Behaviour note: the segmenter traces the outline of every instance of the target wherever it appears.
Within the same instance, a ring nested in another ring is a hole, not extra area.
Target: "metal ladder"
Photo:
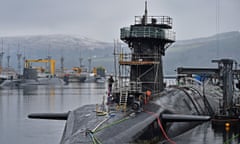
[[[127,104],[128,94],[128,90],[127,90],[123,88],[122,88],[120,92],[120,98],[119,105],[121,106],[122,110],[126,111]]]

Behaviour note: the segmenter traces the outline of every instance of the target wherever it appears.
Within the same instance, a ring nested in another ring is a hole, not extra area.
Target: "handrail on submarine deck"
[[[141,93],[142,91],[142,82],[141,82],[129,81],[131,82],[126,82],[118,85],[118,86],[113,89],[113,92],[117,93],[121,91],[127,91],[131,93],[131,92],[134,93]]]

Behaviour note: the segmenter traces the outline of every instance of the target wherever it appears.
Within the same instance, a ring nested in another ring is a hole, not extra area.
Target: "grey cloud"
[[[144,10],[144,0],[0,0],[0,36],[6,35],[37,34],[37,33],[44,34],[58,33],[77,34],[91,37],[99,40],[110,41],[115,38],[119,38],[119,28],[133,24],[135,15],[142,15]],[[186,39],[203,36],[208,36],[216,33],[216,4],[217,0],[203,0],[199,1],[195,0],[148,0],[149,15],[167,15],[173,18],[174,26],[178,39]],[[220,31],[240,30],[240,21],[238,18],[238,14],[240,10],[240,0],[218,0],[220,3]]]

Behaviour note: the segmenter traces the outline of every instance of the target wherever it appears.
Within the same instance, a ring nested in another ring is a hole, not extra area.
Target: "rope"
[[[94,138],[97,143],[98,144],[102,144],[99,139],[95,136],[93,135]]]
[[[233,136],[229,139],[224,142],[224,144],[228,144],[233,140],[238,137],[239,137],[239,134],[238,134],[234,136]]]
[[[92,141],[93,144],[97,144],[95,139],[91,132],[90,131],[86,133],[90,136],[90,137]]]
[[[95,136],[93,134],[98,132],[102,130],[103,129],[107,128],[111,126],[122,122],[130,118],[128,117],[126,117],[117,121],[116,121],[111,124],[107,125],[104,127],[98,129],[99,126],[101,125],[110,118],[112,117],[110,117],[104,120],[100,123],[99,123],[95,129],[91,131],[92,130],[90,130],[86,132],[90,137],[92,141],[93,144],[102,144],[100,140]]]
[[[128,119],[129,119],[129,117],[125,117],[125,118],[119,120],[112,123],[101,128],[96,129],[94,132],[95,133],[96,133],[104,129],[112,126],[120,123]]]
[[[177,144],[169,138],[166,133],[161,123],[160,119],[157,114],[153,112],[143,110],[145,111],[145,112],[156,117],[157,119],[158,124],[163,134],[163,135],[167,141],[171,143],[172,144]]]
[[[92,138],[94,137],[90,135],[90,137],[92,141],[93,144],[96,144],[96,142],[94,138]]]
[[[92,131],[94,133],[103,123],[111,118],[111,116],[109,116],[109,117],[105,119],[96,126]]]
[[[92,131],[90,130],[86,130],[86,135],[90,136],[91,139],[93,144],[102,144],[99,139],[95,136],[94,136]]]
[[[97,129],[105,122],[111,118],[111,116],[109,116],[109,117],[100,122],[96,127],[92,130],[87,131],[86,133],[90,135],[90,137],[92,140],[93,144],[101,144],[100,140],[95,136],[93,135],[96,131],[96,129]]]
[[[187,88],[185,87],[180,88],[182,87],[175,87],[178,89],[184,92],[188,97],[192,103],[198,114],[202,114],[199,112],[199,110],[196,104],[189,93],[185,90]]]
[[[205,99],[203,95],[201,95],[201,94],[196,88],[192,87],[189,88],[192,89],[194,91],[196,91],[199,96],[203,98],[204,102],[205,104],[206,102],[205,107],[207,107],[207,109],[210,115],[214,115],[214,113],[213,109],[209,103],[209,102],[206,97]],[[200,107],[201,109],[203,108],[201,107]],[[199,105],[199,104],[198,103],[198,105]]]

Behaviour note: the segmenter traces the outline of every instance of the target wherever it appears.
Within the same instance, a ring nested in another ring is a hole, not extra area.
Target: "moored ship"
[[[232,101],[225,103],[223,109],[219,106],[219,99],[222,99],[223,93],[232,88],[231,86],[227,88],[226,87],[233,79],[229,76],[234,73],[228,73],[232,68],[231,60],[227,61],[223,59],[219,61],[219,67],[215,69],[179,69],[178,84],[182,84],[165,88],[163,78],[162,56],[164,56],[167,49],[175,40],[175,32],[171,31],[172,27],[172,19],[167,16],[154,17],[148,16],[147,7],[147,3],[145,3],[145,9],[144,16],[135,16],[135,24],[121,29],[121,40],[128,44],[131,51],[129,54],[123,53],[118,53],[119,71],[117,81],[113,84],[113,88],[109,87],[108,96],[108,105],[105,105],[105,97],[101,105],[86,105],[67,113],[59,114],[32,114],[28,116],[31,118],[56,119],[63,119],[67,120],[60,144],[94,143],[98,144],[103,143],[157,143],[162,142],[175,143],[173,139],[177,136],[218,115],[217,111],[221,108],[224,112],[221,114],[228,114],[227,106],[232,105]],[[193,75],[197,74],[205,78],[205,81],[196,80]],[[220,81],[222,85],[218,83],[206,83],[206,81]],[[221,87],[226,89],[216,92]],[[235,74],[239,75],[237,70]],[[234,115],[240,114],[236,112]]]

